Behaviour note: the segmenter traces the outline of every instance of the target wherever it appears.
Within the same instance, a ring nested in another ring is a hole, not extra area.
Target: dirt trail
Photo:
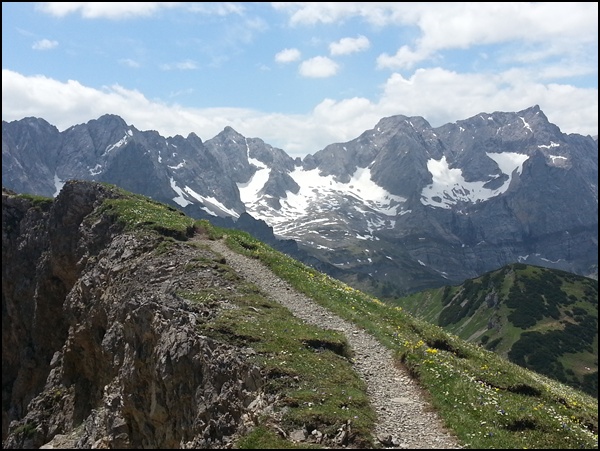
[[[257,261],[232,251],[221,241],[206,241],[210,247],[225,258],[228,264],[244,278],[258,286],[267,296],[288,308],[294,315],[310,324],[326,329],[333,329],[343,332],[355,353],[354,369],[366,382],[368,394],[378,417],[374,436],[384,441],[388,446],[409,449],[456,449],[462,447],[457,439],[447,431],[439,417],[432,409],[417,383],[410,377],[406,371],[395,366],[391,352],[370,335],[353,324],[342,319],[304,295],[296,291],[286,282],[276,276],[269,268]]]

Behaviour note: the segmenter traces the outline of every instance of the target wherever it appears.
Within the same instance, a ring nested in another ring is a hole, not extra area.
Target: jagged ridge
[[[272,234],[270,245],[280,246],[275,237],[293,239],[278,248],[303,261],[321,262],[321,269],[375,295],[396,296],[451,283],[459,283],[510,263],[522,262],[587,275],[597,271],[597,155],[597,139],[564,133],[549,121],[537,105],[519,112],[484,113],[433,129],[424,118],[399,115],[385,118],[350,142],[332,144],[303,159],[295,159],[257,138],[246,138],[228,126],[217,136],[204,142],[195,134],[165,138],[154,131],[140,132],[113,114],[68,129],[61,133],[42,119],[30,118],[3,124],[3,184],[16,191],[54,196],[65,179],[102,180],[175,206],[195,218],[213,218],[228,226],[243,226],[252,233],[262,231],[261,240]]]

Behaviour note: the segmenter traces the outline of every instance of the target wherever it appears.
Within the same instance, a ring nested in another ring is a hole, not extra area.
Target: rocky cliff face
[[[395,285],[401,290],[382,290],[381,294],[400,294],[463,281],[512,262],[523,262],[590,276],[597,267],[598,158],[597,142],[591,136],[567,135],[549,121],[537,105],[516,113],[482,113],[471,118],[435,128],[419,117],[396,116],[382,119],[375,127],[349,142],[330,145],[304,161],[304,169],[317,168],[321,176],[332,178],[331,187],[323,184],[303,214],[278,217],[272,213],[275,232],[297,240],[301,246],[311,247],[317,257],[383,285]],[[268,216],[249,205],[249,212],[269,222]],[[383,190],[379,197],[368,195]]]
[[[89,183],[68,182],[54,202],[17,196],[3,189],[2,204],[2,439],[4,448],[74,447],[81,448],[216,448],[228,446],[229,438],[242,428],[261,396],[262,377],[258,369],[247,362],[247,350],[216,342],[199,334],[196,325],[203,318],[214,314],[214,310],[179,298],[175,289],[191,289],[229,283],[210,271],[192,276],[184,268],[192,260],[207,251],[171,244],[176,251],[157,252],[161,245],[161,239],[126,233],[108,217],[94,212],[102,200],[114,196],[112,189]]]

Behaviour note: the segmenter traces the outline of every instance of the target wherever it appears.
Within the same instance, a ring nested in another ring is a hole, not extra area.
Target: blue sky
[[[60,130],[114,113],[139,130],[157,130],[164,136],[195,134],[207,141],[229,125],[246,137],[259,138],[295,157],[314,153],[331,143],[349,141],[374,126],[381,118],[395,115],[422,116],[434,127],[493,111],[519,111],[537,104],[564,133],[598,134],[598,3],[492,2],[369,2],[203,3],[51,2],[2,2],[2,120],[11,121],[30,116],[42,117]]]

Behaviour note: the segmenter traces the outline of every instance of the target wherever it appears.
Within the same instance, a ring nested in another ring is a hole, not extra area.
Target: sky
[[[565,133],[598,135],[598,2],[236,2],[2,2],[2,120],[13,121],[33,116],[42,118],[61,130],[114,113],[139,130],[155,130],[165,137],[194,133],[206,142],[229,125],[247,138],[259,138],[295,158],[315,153],[329,144],[349,141],[375,126],[380,119],[395,115],[422,116],[433,128],[484,113],[517,112],[536,105]]]

